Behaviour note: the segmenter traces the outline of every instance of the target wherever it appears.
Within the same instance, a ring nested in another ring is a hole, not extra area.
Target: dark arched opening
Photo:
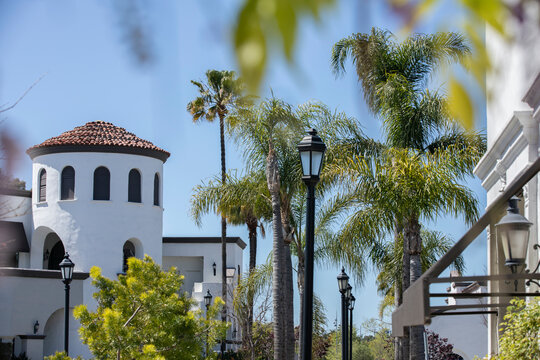
[[[160,199],[160,181],[158,173],[156,173],[154,177],[154,199],[153,204],[157,206],[161,205],[160,204],[159,197]]]
[[[123,265],[122,270],[125,274],[126,273],[128,268],[128,259],[135,256],[136,254],[136,250],[134,245],[131,241],[127,241],[124,243],[123,250]]]
[[[131,202],[135,202],[140,203],[141,201],[141,176],[139,171],[135,169],[133,169],[129,172],[128,187],[128,201]]]
[[[48,269],[51,270],[60,270],[59,265],[63,258],[65,253],[65,250],[63,245],[61,241],[58,241],[52,248],[50,252],[48,264]]]
[[[110,174],[109,170],[105,167],[102,166],[97,168],[94,172],[94,179],[93,200],[110,200]]]
[[[46,170],[42,168],[39,174],[39,197],[38,201],[41,202],[47,201],[46,200],[46,179],[47,177]]]
[[[63,169],[61,176],[61,200],[67,200],[74,199],[75,176],[75,171],[73,167],[68,166]]]

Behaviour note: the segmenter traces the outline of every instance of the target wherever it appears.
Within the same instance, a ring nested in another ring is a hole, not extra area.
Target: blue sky
[[[205,216],[202,228],[197,228],[189,216],[189,201],[193,187],[219,173],[219,129],[217,124],[193,124],[185,109],[188,102],[196,96],[196,90],[189,81],[202,79],[207,69],[236,69],[229,35],[240,1],[195,0],[191,1],[141,1],[144,21],[150,31],[154,62],[148,66],[138,66],[124,40],[117,12],[112,1],[25,0],[16,2],[0,0],[0,104],[13,103],[39,76],[46,75],[13,110],[4,114],[3,126],[16,136],[22,150],[89,121],[102,120],[114,123],[172,153],[164,168],[164,236],[220,235],[219,219],[215,216]],[[366,134],[379,138],[379,123],[366,110],[357,81],[351,67],[345,77],[336,79],[330,69],[329,61],[332,44],[354,32],[368,32],[373,25],[399,33],[400,23],[381,1],[365,1],[343,0],[338,5],[323,12],[320,21],[302,21],[297,42],[294,67],[290,67],[278,56],[274,56],[263,87],[263,96],[272,92],[293,105],[316,99],[357,118],[364,124]],[[326,307],[330,326],[340,307],[336,279],[338,269],[332,267],[325,269],[315,268],[315,291],[322,299]],[[370,276],[363,287],[354,291],[356,295],[355,322],[377,316],[378,297],[374,283],[374,276]],[[447,27],[454,29],[461,16],[446,0],[435,14],[419,27],[419,31],[432,32]],[[485,249],[481,240],[466,251],[466,263],[470,274],[483,272]],[[430,227],[449,233],[456,241],[468,228],[459,220],[445,218]],[[23,153],[13,174],[31,183],[31,160]],[[227,144],[227,168],[242,169],[242,160],[233,143]],[[271,248],[271,233],[259,243],[258,262],[264,261]],[[476,179],[469,183],[478,195],[482,210],[485,206],[485,193]],[[247,241],[245,228],[229,226],[228,235],[241,237]],[[482,110],[476,123],[482,128],[485,121]],[[449,12],[457,16],[448,17]]]

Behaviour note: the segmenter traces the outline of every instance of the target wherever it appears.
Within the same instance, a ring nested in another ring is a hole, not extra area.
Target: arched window
[[[93,200],[110,200],[110,174],[109,170],[105,167],[102,166],[97,168],[94,172],[94,179]]]
[[[159,198],[160,196],[160,181],[158,173],[156,173],[154,179],[154,199],[153,204],[157,206],[161,205],[160,204]]]
[[[41,169],[39,175],[39,202],[43,202],[46,201],[46,171],[45,169]]]
[[[130,241],[126,241],[123,247],[123,267],[122,269],[123,273],[126,273],[128,268],[128,259],[135,256],[135,248],[134,244]]]
[[[63,169],[61,176],[61,200],[65,200],[74,199],[75,177],[75,171],[73,167],[68,166]]]
[[[141,201],[141,176],[138,170],[134,169],[133,169],[129,172],[128,187],[128,201],[131,202],[135,202],[140,203]]]

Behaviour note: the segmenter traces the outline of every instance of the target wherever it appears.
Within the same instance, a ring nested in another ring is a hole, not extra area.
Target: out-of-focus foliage
[[[281,49],[287,60],[292,63],[297,32],[300,20],[307,17],[318,19],[321,11],[336,3],[336,0],[244,0],[234,26],[234,48],[241,73],[245,78],[250,89],[255,91],[259,88],[268,65],[268,48],[273,44],[281,42]],[[472,55],[467,61],[467,67],[473,75],[479,88],[485,91],[485,73],[493,70],[488,57],[486,47],[482,35],[486,23],[505,39],[512,39],[505,29],[505,24],[508,18],[514,18],[521,22],[526,16],[526,5],[539,0],[526,0],[514,1],[508,4],[502,0],[459,0],[452,5],[462,8],[466,15],[465,21],[458,25],[471,43]],[[460,78],[450,69],[448,95],[451,104],[450,111],[467,128],[473,128],[475,107],[470,93]],[[403,29],[411,33],[420,22],[431,14],[443,0],[385,0],[390,6],[403,20]]]
[[[234,45],[237,61],[242,75],[251,91],[256,91],[260,86],[267,67],[269,48],[281,43],[282,52],[287,60],[292,63],[298,28],[301,19],[307,17],[318,19],[321,11],[328,5],[333,4],[336,0],[245,0],[238,14],[234,28]]]

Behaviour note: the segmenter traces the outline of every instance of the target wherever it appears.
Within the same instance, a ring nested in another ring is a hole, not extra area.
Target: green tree
[[[500,331],[499,350],[499,354],[493,358],[499,360],[522,359],[527,360],[540,359],[540,302],[535,300],[528,303],[524,300],[518,299],[513,299],[510,306],[507,309],[507,313],[504,317],[504,321],[501,325]]]
[[[458,181],[469,175],[485,150],[485,140],[480,134],[463,130],[450,116],[447,100],[443,94],[425,88],[429,78],[442,63],[460,62],[469,52],[469,48],[461,35],[453,33],[419,34],[411,36],[400,43],[396,42],[390,32],[374,29],[370,34],[355,34],[336,43],[332,50],[332,66],[336,73],[343,73],[345,61],[351,57],[363,90],[365,100],[372,112],[381,119],[387,148],[382,161],[375,160],[373,171],[391,172],[396,184],[403,185],[400,171],[409,179],[406,188],[415,182],[426,183],[419,175],[430,166],[422,167],[430,161],[438,164],[443,160],[447,163],[443,166],[447,172],[439,180],[449,181],[437,191],[410,187],[401,198],[387,199],[377,205],[391,209],[392,219],[387,218],[386,233],[394,233],[395,241],[403,235],[403,270],[402,290],[404,290],[421,275],[421,260],[422,242],[420,234],[420,218],[434,220],[439,212],[449,211],[455,215],[464,214],[467,221],[472,221],[477,215],[476,200],[469,196],[466,204],[455,204],[453,193],[472,196],[470,192],[458,185]],[[411,359],[422,359],[425,350],[423,343],[423,327],[411,327]],[[410,166],[419,171],[416,178],[406,169]],[[381,200],[373,197],[372,205]],[[399,302],[401,295],[396,293],[395,299]],[[379,231],[376,238],[383,235]],[[404,345],[404,353],[409,352]],[[363,153],[358,158],[365,158]]]
[[[242,82],[238,79],[233,71],[228,71],[208,70],[206,73],[206,83],[195,81],[191,81],[197,88],[199,92],[199,96],[187,104],[187,110],[191,115],[195,123],[205,119],[210,122],[212,122],[219,117],[220,131],[221,176],[222,183],[226,183],[225,123],[228,113],[239,106],[243,106],[249,103],[248,98],[243,95],[243,91]],[[222,264],[222,294],[225,305],[222,311],[222,321],[225,322],[227,315],[227,294],[226,271],[227,264],[226,245],[226,219],[222,215],[221,224]],[[222,350],[224,350],[225,343],[223,341],[222,346]]]
[[[227,325],[215,319],[223,303],[218,296],[205,317],[201,311],[193,311],[194,301],[188,298],[186,294],[179,294],[183,277],[177,274],[175,267],[165,272],[147,256],[142,260],[132,257],[128,261],[128,269],[126,275],[120,275],[116,281],[102,276],[99,268],[93,267],[90,273],[97,291],[94,296],[97,302],[97,310],[89,311],[86,305],[80,305],[75,308],[74,315],[81,323],[80,334],[82,339],[96,358],[101,359],[151,359],[155,360],[176,359],[197,359],[203,352],[205,335],[208,334],[210,346],[223,336]]]

